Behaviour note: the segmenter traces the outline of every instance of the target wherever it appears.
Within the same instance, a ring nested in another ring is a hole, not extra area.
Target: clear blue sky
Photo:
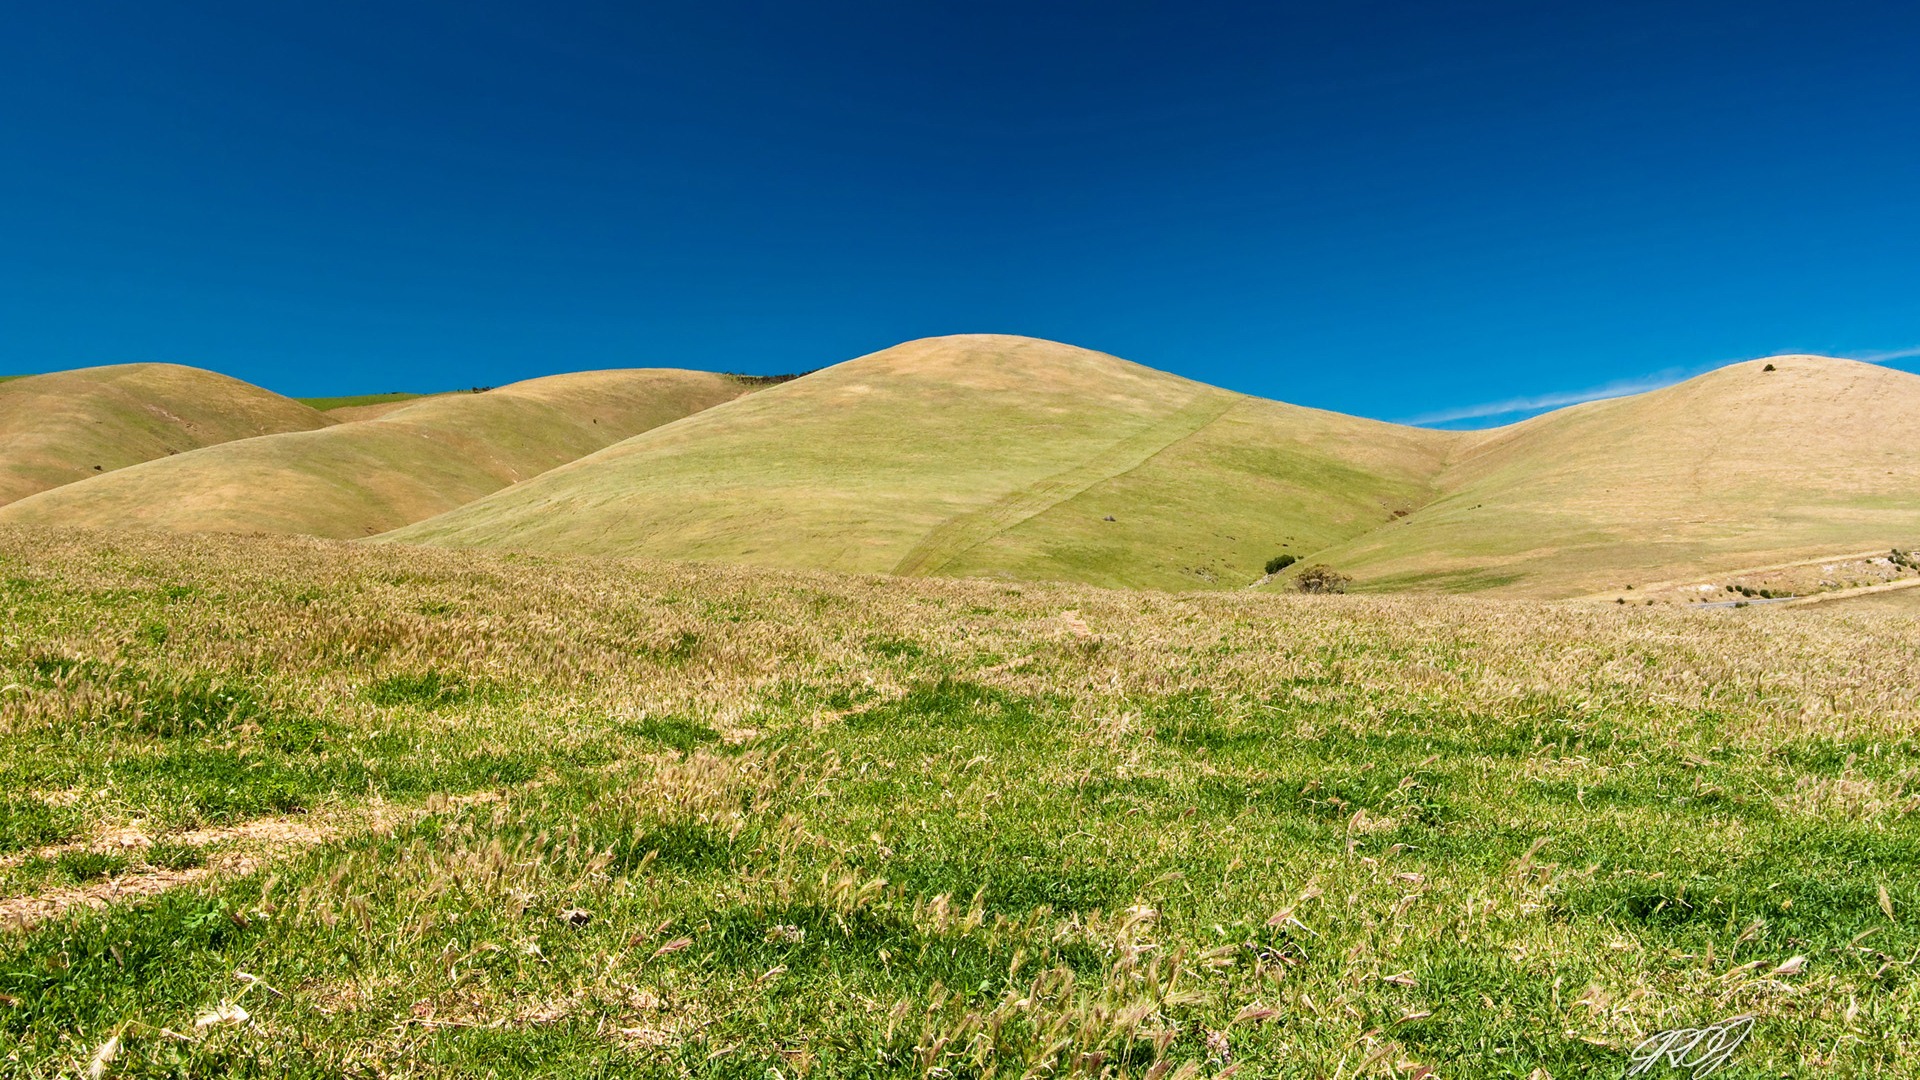
[[[144,360],[195,363],[295,394],[449,388],[593,367],[665,365],[758,372],[811,369],[919,335],[974,331],[1024,333],[1081,344],[1245,392],[1378,417],[1434,419],[1490,402],[1555,400],[1783,350],[1883,356],[1920,347],[1920,6],[1909,3],[1640,2],[960,3],[120,3],[13,5],[0,41],[0,372]]]

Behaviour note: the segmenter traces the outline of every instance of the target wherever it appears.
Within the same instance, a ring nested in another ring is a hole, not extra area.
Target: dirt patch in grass
[[[377,806],[330,814],[265,817],[226,826],[190,830],[153,837],[136,827],[109,831],[84,842],[47,846],[27,855],[16,855],[0,862],[0,868],[13,868],[32,858],[55,861],[81,853],[117,856],[161,850],[207,852],[198,866],[140,864],[94,881],[0,898],[0,931],[26,929],[77,906],[98,908],[145,897],[210,878],[244,876],[275,857],[357,832],[389,830],[402,821],[429,813],[500,800],[499,791],[433,799],[421,807]],[[172,856],[154,863],[181,861]]]
[[[234,854],[199,867],[180,870],[150,869],[137,870],[91,884],[59,888],[33,895],[0,899],[0,930],[27,929],[77,906],[100,908],[119,902],[146,897],[219,874],[231,876],[250,872],[260,864],[260,856]]]

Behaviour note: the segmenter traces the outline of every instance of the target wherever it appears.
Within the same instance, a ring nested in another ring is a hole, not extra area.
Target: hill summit
[[[523,485],[390,535],[386,540],[604,554],[632,554],[869,572],[1068,577],[1104,584],[1185,587],[1248,583],[1276,544],[1309,551],[1353,537],[1403,504],[1420,500],[1453,435],[1400,427],[1246,397],[1086,349],[1027,338],[965,334],[910,342],[829,368],[630,439]]]
[[[150,460],[242,438],[272,433],[318,429],[331,423],[325,415],[305,405],[241,381],[200,369],[172,364],[144,363],[78,369],[0,382],[0,506],[46,490]]]

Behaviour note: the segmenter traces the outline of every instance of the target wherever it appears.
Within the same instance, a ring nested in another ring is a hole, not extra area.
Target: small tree
[[[1296,556],[1289,554],[1282,554],[1269,559],[1265,565],[1265,573],[1271,575],[1279,572],[1294,564],[1297,560]]]
[[[1350,576],[1338,572],[1324,565],[1315,565],[1307,568],[1300,572],[1295,581],[1295,587],[1299,592],[1321,594],[1344,593],[1352,580]]]

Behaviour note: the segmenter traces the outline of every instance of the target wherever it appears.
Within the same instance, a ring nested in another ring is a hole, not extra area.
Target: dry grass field
[[[224,443],[57,488],[0,509],[0,521],[94,527],[140,526],[183,531],[270,532],[345,538],[370,536],[439,514],[639,433],[739,396],[747,389],[729,376],[680,370],[637,369],[574,373],[529,380],[480,393],[459,393],[405,401],[343,406],[323,414],[329,419],[378,409],[378,415],[311,430]]]
[[[1620,1077],[1627,1048],[1649,1032],[1749,1011],[1759,1020],[1725,1077],[1911,1077],[1920,1054],[1919,620],[1892,610],[1597,608],[1510,601],[1136,592],[283,540],[0,529],[0,918],[0,1072],[23,1078],[81,1075],[846,1077]]]

